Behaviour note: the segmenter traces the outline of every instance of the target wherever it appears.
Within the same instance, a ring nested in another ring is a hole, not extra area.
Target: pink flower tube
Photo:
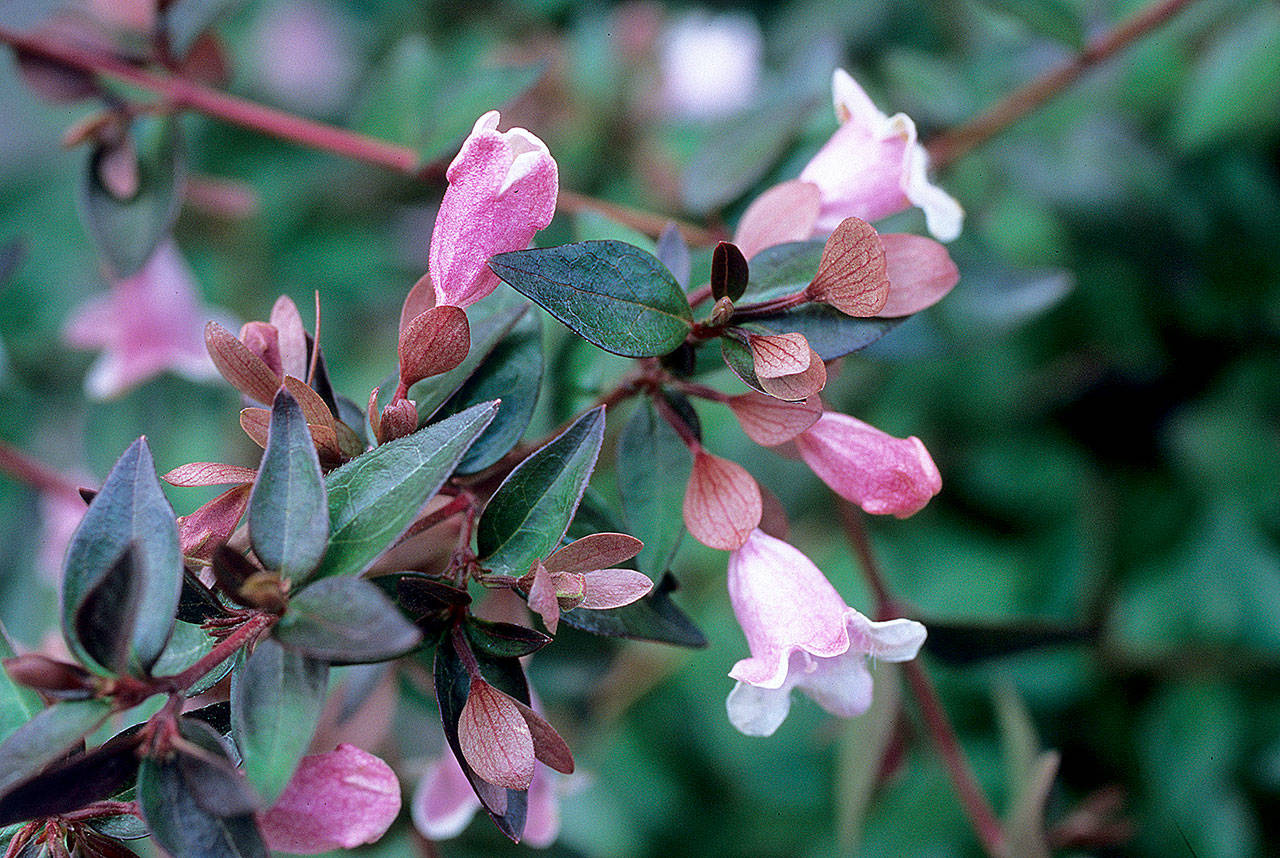
[[[399,813],[401,802],[399,783],[394,772],[383,760],[350,744],[340,744],[334,751],[304,757],[293,777],[273,807],[258,818],[265,843],[272,850],[300,854],[315,854],[338,849],[348,849],[380,839]]]
[[[549,224],[554,214],[558,191],[558,166],[543,141],[522,127],[503,132],[497,131],[500,115],[495,110],[481,116],[447,171],[449,185],[441,204],[430,243],[429,268],[437,305],[465,307],[489,295],[500,281],[487,267],[487,260],[496,253],[525,249],[536,232]]]
[[[729,720],[743,734],[769,737],[789,713],[792,689],[799,689],[829,713],[845,718],[863,714],[872,703],[872,679],[866,664],[867,658],[896,662],[914,659],[925,638],[925,628],[917,622],[904,619],[874,622],[847,605],[821,572],[804,554],[785,542],[755,530],[742,547],[731,553],[728,568],[728,590],[733,609],[746,638],[751,656],[736,663],[728,674],[737,681],[726,702]]]
[[[941,475],[921,440],[914,436],[903,439],[896,438],[856,418],[834,412],[825,412],[813,426],[796,436],[795,443],[801,457],[817,476],[838,494],[872,514],[891,514],[900,518],[908,517],[921,509],[941,488]]]
[[[923,209],[929,231],[942,241],[951,241],[960,235],[964,212],[954,199],[927,179],[927,153],[917,141],[914,122],[902,112],[890,117],[881,112],[848,73],[839,68],[833,74],[833,92],[836,114],[842,124],[800,173],[799,180],[818,186],[821,204],[814,234],[829,235],[842,220],[851,216],[872,222],[915,205]]]

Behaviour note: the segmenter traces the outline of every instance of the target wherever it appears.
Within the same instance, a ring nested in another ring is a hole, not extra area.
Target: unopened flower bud
[[[248,349],[258,355],[277,376],[282,377],[283,373],[278,331],[275,326],[269,323],[260,321],[250,321],[242,326],[239,337]]]
[[[381,416],[379,441],[383,443],[411,434],[418,429],[418,414],[416,404],[413,400],[405,399],[398,399],[387,405],[384,409]]]
[[[719,326],[726,325],[734,313],[734,306],[732,301],[727,295],[717,300],[711,312],[710,321],[712,325]]]
[[[28,653],[12,658],[4,659],[3,665],[10,678],[17,683],[58,697],[67,692],[91,692],[95,686],[94,677],[78,665],[57,661],[39,653]]]

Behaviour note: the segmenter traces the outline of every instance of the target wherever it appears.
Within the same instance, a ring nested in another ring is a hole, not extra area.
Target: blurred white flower
[[[677,18],[663,35],[660,42],[661,92],[662,106],[670,115],[681,118],[711,119],[731,114],[754,101],[761,73],[763,38],[757,22],[748,13],[734,12],[714,15],[704,11],[695,11]]]

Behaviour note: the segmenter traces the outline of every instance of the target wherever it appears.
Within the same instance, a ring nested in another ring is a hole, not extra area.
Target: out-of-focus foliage
[[[834,405],[897,435],[920,435],[943,473],[944,491],[910,521],[875,521],[871,532],[892,586],[924,621],[1096,628],[1089,644],[1058,645],[952,668],[933,657],[942,696],[981,779],[1007,812],[1038,749],[1061,751],[1060,777],[1046,800],[1049,821],[1099,789],[1119,785],[1136,832],[1129,846],[1070,854],[1250,856],[1280,849],[1280,348],[1280,11],[1266,0],[1204,0],[939,177],[968,210],[965,235],[951,247],[963,277],[950,297],[845,362],[825,393]],[[470,125],[448,105],[479,115],[478,91],[501,99],[509,90],[485,68],[545,66],[540,82],[504,112],[504,122],[536,130],[559,160],[563,187],[669,213],[708,207],[702,162],[735,191],[726,213],[736,218],[745,191],[793,174],[833,130],[826,79],[837,61],[854,71],[883,108],[911,113],[928,139],[1068,56],[1077,31],[1092,35],[1142,6],[1138,1],[791,3],[749,5],[765,36],[755,133],[727,137],[722,125],[668,117],[662,102],[655,42],[683,8],[543,0],[474,3],[257,1],[239,4],[221,26],[236,93],[323,119],[417,142],[427,160],[451,151]],[[546,855],[848,855],[842,836],[860,828],[865,856],[978,854],[941,768],[914,723],[887,740],[906,750],[864,810],[866,769],[855,743],[885,731],[874,714],[838,722],[804,701],[769,741],[739,736],[725,718],[726,671],[746,650],[723,593],[723,556],[685,539],[673,564],[684,585],[680,598],[712,643],[691,653],[640,643],[606,644],[570,629],[530,666],[531,676],[587,775],[564,801],[562,838]],[[282,291],[307,308],[318,288],[324,310],[322,338],[336,389],[366,391],[394,370],[399,302],[423,271],[438,188],[191,115],[183,118],[189,190],[175,232],[208,303],[259,319]],[[80,387],[91,358],[61,346],[59,330],[72,307],[106,287],[76,204],[86,151],[59,148],[61,131],[87,109],[47,106],[22,88],[8,55],[0,72],[0,242],[20,238],[23,251],[0,300],[0,437],[58,468],[102,477],[127,443],[145,431],[161,472],[187,460],[255,464],[258,453],[236,427],[233,391],[164,377],[107,403],[85,403]],[[851,552],[832,523],[828,492],[797,463],[753,449],[725,413],[704,410],[704,434],[779,491],[793,522],[792,536],[854,605],[869,607]],[[38,646],[56,616],[56,590],[36,575],[40,508],[34,492],[0,481],[0,620],[24,646]],[[547,322],[547,379],[528,437],[539,437],[583,407],[626,366]],[[420,729],[433,705],[406,688],[394,731],[406,769],[438,752],[441,739]],[[539,243],[633,237],[600,220],[561,214]],[[499,833],[479,821],[445,855],[510,854]],[[617,496],[615,452],[605,448],[591,490]],[[404,824],[366,855],[412,855]],[[169,490],[179,514],[213,495],[209,490]],[[0,7],[6,25],[34,18],[27,2]],[[416,55],[425,57],[420,76],[384,77]],[[768,175],[749,175],[765,149],[782,155]],[[422,120],[391,128],[389,104]],[[694,254],[695,285],[709,261]]]

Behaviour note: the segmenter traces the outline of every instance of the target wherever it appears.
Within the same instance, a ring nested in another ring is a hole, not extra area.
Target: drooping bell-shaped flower
[[[929,231],[945,242],[960,235],[964,211],[954,199],[927,179],[927,154],[917,140],[914,122],[902,112],[891,117],[882,113],[848,73],[839,68],[833,74],[833,96],[840,127],[800,173],[799,180],[817,185],[822,203],[814,231],[828,235],[846,216],[873,222],[914,205],[923,209]]]
[[[847,605],[823,574],[804,554],[785,542],[756,529],[740,548],[731,553],[728,565],[728,590],[733,609],[748,643],[751,656],[736,663],[728,674],[738,682],[726,700],[730,722],[745,735],[770,736],[788,715],[792,690],[799,689],[825,710],[842,718],[863,714],[871,703],[872,679],[866,664],[868,658],[894,662],[914,659],[926,635],[923,625],[904,618],[875,623]]]
[[[499,133],[499,112],[491,111],[480,117],[447,171],[449,185],[440,206],[430,244],[429,271],[435,294],[435,304],[465,307],[492,293],[500,281],[485,264],[493,254],[524,249],[537,231],[547,226],[554,214],[558,191],[558,166],[543,141],[522,127]]]
[[[941,488],[941,475],[923,443],[915,435],[900,440],[856,418],[834,412],[825,412],[813,426],[795,437],[795,443],[801,457],[817,476],[838,494],[871,514],[891,514],[900,518],[908,517],[921,509]]]
[[[109,399],[167,370],[198,381],[218,377],[204,345],[203,329],[212,312],[201,304],[193,276],[172,241],[161,245],[138,273],[113,283],[109,294],[90,300],[73,311],[63,330],[64,339],[72,348],[102,350],[85,381],[86,394],[95,399]]]
[[[273,807],[258,817],[265,843],[272,850],[301,854],[314,854],[339,849],[350,849],[380,839],[399,813],[401,802],[399,782],[394,772],[383,760],[350,744],[340,744],[334,751],[304,757],[293,777]]]

